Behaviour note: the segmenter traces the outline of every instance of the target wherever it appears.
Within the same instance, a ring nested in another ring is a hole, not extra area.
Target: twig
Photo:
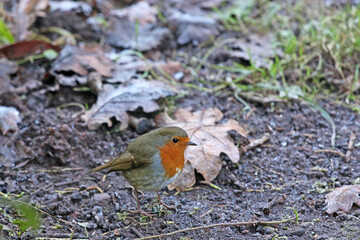
[[[64,168],[60,169],[40,169],[32,171],[27,170],[19,171],[22,173],[39,172],[54,173],[55,173],[71,171],[80,171],[84,169],[82,168]]]
[[[68,181],[56,183],[53,185],[56,187],[58,187],[66,185],[70,185],[75,184],[79,182],[78,180],[73,180],[75,181]]]
[[[348,147],[346,154],[346,162],[349,162],[350,160],[352,151],[354,147],[354,144],[356,137],[355,131],[352,131],[349,138]]]
[[[72,107],[76,106],[74,107],[79,107],[81,110],[78,112],[73,114],[72,117],[73,118],[75,118],[80,115],[86,112],[86,110],[85,106],[80,103],[74,102],[69,102],[71,103],[66,103],[61,105],[56,108],[61,111],[62,108]]]
[[[274,205],[278,204],[282,204],[284,203],[286,199],[286,195],[284,194],[279,197],[275,198],[275,199],[268,203],[263,207],[261,209],[265,215],[269,215],[270,211],[270,210]]]
[[[253,140],[250,141],[250,144],[247,145],[242,148],[243,152],[247,152],[247,151],[256,147],[263,144],[267,141],[270,140],[270,135],[269,133],[265,133],[261,138]]]
[[[209,209],[207,212],[203,213],[205,214],[200,215],[200,218],[203,218],[208,214],[212,212],[214,208]]]
[[[134,227],[132,225],[130,228],[131,232],[132,230],[134,234],[135,233],[138,237],[143,238],[145,237]]]
[[[158,238],[174,235],[180,233],[191,231],[195,231],[198,230],[211,228],[216,227],[236,226],[251,225],[274,225],[289,222],[295,221],[297,217],[292,217],[294,218],[291,218],[279,221],[253,221],[243,222],[223,223],[215,224],[190,228],[187,228],[168,233],[167,233],[156,235],[149,236],[136,239],[136,240],[140,240]]]
[[[105,193],[104,192],[100,187],[96,186],[91,186],[89,187],[88,187],[84,190],[87,191],[93,190],[97,190],[101,193]]]
[[[346,156],[342,153],[336,150],[328,149],[321,149],[319,150],[315,150],[314,153],[329,153],[337,155],[345,159],[346,161]]]

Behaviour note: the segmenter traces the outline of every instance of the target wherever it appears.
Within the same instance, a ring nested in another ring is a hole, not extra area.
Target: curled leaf
[[[325,196],[326,197],[325,201],[327,204],[326,209],[327,214],[331,214],[339,210],[346,212],[350,210],[353,204],[358,204],[356,205],[360,206],[360,196],[359,198],[360,190],[360,184],[356,184],[358,185],[347,185],[340,187],[337,188]]]
[[[160,108],[156,100],[175,94],[176,89],[163,82],[157,81],[149,81],[142,79],[136,79],[125,83],[116,88],[109,84],[104,85],[103,90],[99,93],[97,103],[93,105],[91,109],[84,114],[82,118],[86,123],[89,129],[93,130],[98,128],[101,124],[106,123],[110,128],[112,125],[111,117],[116,119],[122,123],[120,129],[127,129],[129,118],[126,111],[134,111],[138,108],[141,107],[145,113],[153,112],[160,109]]]
[[[19,123],[21,120],[18,110],[12,107],[10,107],[0,106],[0,130],[1,130],[3,135],[7,134],[10,131],[16,131],[18,130],[17,123]]]

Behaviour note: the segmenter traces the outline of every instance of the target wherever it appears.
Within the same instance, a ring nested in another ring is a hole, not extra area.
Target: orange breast
[[[170,141],[162,147],[159,147],[161,160],[162,165],[165,171],[165,175],[166,177],[171,178],[182,171],[184,164],[184,152],[186,148],[189,141],[189,137],[178,137],[179,141],[178,143],[174,143]]]

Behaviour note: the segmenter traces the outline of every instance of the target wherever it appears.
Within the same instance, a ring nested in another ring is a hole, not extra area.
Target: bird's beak
[[[196,146],[198,145],[193,142],[190,141],[186,144],[189,146]]]

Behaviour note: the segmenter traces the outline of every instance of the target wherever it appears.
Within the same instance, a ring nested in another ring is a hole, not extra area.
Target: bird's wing
[[[129,151],[126,151],[125,153],[115,158],[109,162],[93,169],[89,172],[92,173],[98,171],[105,170],[103,169],[108,169],[108,173],[115,171],[123,171],[132,169],[140,167],[146,166],[151,163],[150,161],[150,157],[147,156],[147,154],[133,154]]]

